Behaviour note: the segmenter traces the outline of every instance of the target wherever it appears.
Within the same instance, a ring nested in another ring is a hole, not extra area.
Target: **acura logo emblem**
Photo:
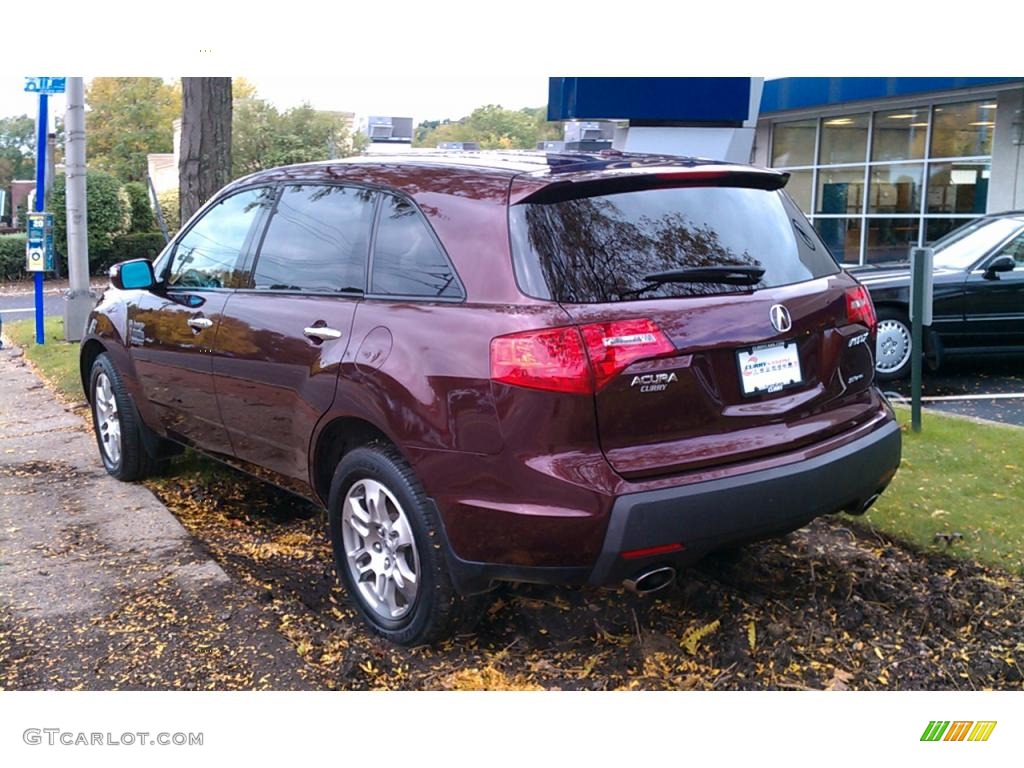
[[[792,326],[792,322],[790,314],[786,307],[780,304],[776,304],[771,307],[769,312],[772,325],[779,333],[784,333],[790,330]]]

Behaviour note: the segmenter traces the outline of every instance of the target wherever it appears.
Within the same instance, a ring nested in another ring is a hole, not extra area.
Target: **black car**
[[[935,368],[945,355],[1024,351],[1024,210],[987,216],[960,227],[934,243],[933,324],[926,335],[925,350],[930,364]],[[911,335],[908,309],[910,301],[910,269],[908,261],[867,265],[848,269],[869,291],[877,311],[876,378],[883,381],[900,379],[909,373],[911,362]]]

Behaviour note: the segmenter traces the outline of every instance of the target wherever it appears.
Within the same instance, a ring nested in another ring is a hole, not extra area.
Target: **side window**
[[[461,288],[447,257],[438,245],[421,213],[408,201],[386,194],[382,201],[372,263],[372,292],[376,294],[428,297],[458,298],[462,296]]]
[[[1007,255],[1012,256],[1015,262],[1015,270],[1024,270],[1024,234],[1020,234],[1001,249],[997,256],[1002,256]]]
[[[366,265],[373,214],[374,192],[352,187],[317,185],[292,185],[284,188],[272,217],[257,259],[254,275],[254,287],[258,289],[339,292],[364,290]]]
[[[213,288],[236,287],[238,283],[236,267],[253,225],[263,208],[272,202],[273,192],[265,187],[241,192],[226,198],[207,211],[197,223],[189,229],[177,244],[170,265],[167,281],[170,286],[188,288]]]

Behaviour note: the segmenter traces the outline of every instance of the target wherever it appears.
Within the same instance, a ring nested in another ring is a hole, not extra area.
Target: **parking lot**
[[[1024,353],[994,356],[947,357],[941,369],[936,372],[925,371],[923,386],[923,406],[942,412],[969,416],[1004,423],[1024,426]],[[892,400],[910,397],[910,382],[907,380],[884,387]]]

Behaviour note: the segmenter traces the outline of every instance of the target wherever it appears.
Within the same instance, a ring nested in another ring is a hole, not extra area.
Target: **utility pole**
[[[66,200],[69,290],[65,295],[64,316],[65,340],[70,341],[80,341],[84,333],[86,321],[94,303],[89,284],[89,271],[87,223],[86,154],[84,102],[84,82],[82,77],[72,77],[67,80],[67,108],[65,124],[66,136]]]

